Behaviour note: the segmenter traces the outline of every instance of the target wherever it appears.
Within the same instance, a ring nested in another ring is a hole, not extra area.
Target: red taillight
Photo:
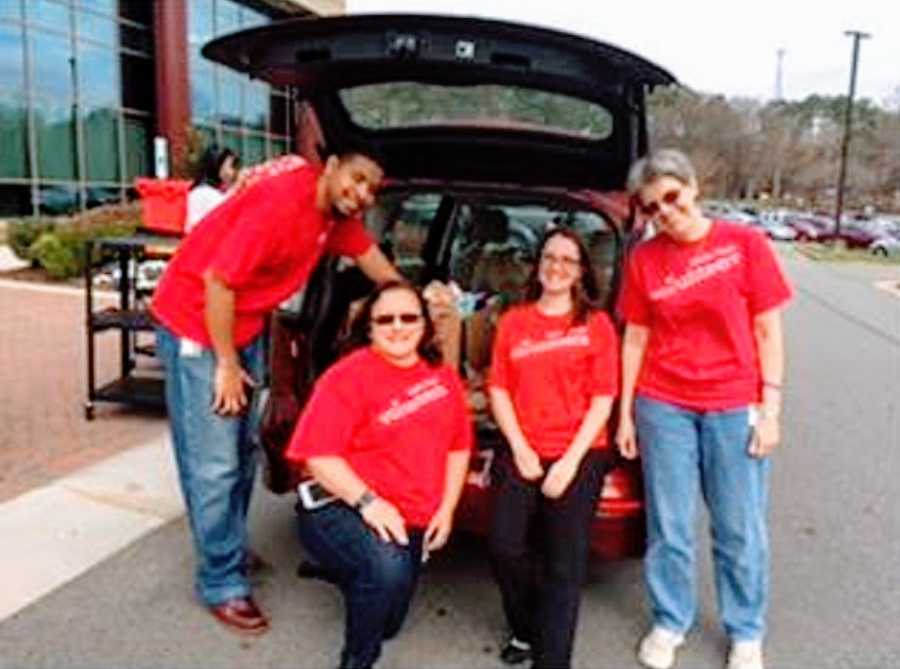
[[[643,510],[643,492],[638,468],[629,463],[623,466],[615,468],[605,477],[604,484],[598,506],[598,512],[602,515],[632,515]]]

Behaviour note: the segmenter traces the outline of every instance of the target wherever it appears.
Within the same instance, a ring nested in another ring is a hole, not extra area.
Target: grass
[[[865,249],[849,249],[842,245],[836,245],[817,243],[798,243],[794,245],[796,251],[815,261],[830,262],[859,262],[878,265],[895,266],[900,264],[900,256],[888,256],[876,255]]]

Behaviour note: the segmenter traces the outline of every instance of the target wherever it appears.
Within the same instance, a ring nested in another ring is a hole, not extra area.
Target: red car
[[[650,88],[675,83],[673,75],[645,59],[610,45],[551,30],[481,19],[416,15],[378,15],[287,21],[221,37],[203,48],[205,57],[279,86],[291,86],[299,102],[300,152],[317,161],[321,149],[351,141],[369,143],[381,156],[390,179],[368,217],[367,226],[397,267],[419,286],[433,279],[456,282],[465,292],[467,306],[460,368],[469,388],[479,443],[458,515],[459,527],[481,533],[488,530],[492,497],[490,468],[494,453],[504,442],[488,411],[484,384],[495,323],[501,310],[520,297],[540,238],[547,224],[569,225],[580,232],[589,246],[608,305],[614,302],[625,245],[623,222],[628,214],[622,194],[629,165],[647,150],[645,95]],[[291,347],[276,346],[273,380],[266,442],[270,457],[270,488],[288,489],[277,454],[315,378],[337,358],[336,346],[352,303],[370,290],[370,283],[348,261],[327,259],[319,266],[294,310],[278,315],[277,340],[293,339]],[[621,462],[607,479],[597,510],[591,549],[601,559],[636,557],[644,550],[643,497],[639,464]]]

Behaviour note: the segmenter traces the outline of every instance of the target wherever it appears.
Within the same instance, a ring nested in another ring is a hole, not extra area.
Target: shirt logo
[[[437,377],[431,377],[407,389],[400,398],[391,399],[390,407],[379,414],[376,420],[383,425],[389,425],[406,418],[419,411],[426,406],[438,401],[449,395],[449,390]]]
[[[526,338],[515,346],[510,353],[510,358],[515,360],[564,348],[587,347],[590,343],[587,326],[581,326],[565,331],[551,331],[546,333],[543,339],[537,340]]]
[[[740,250],[736,245],[730,244],[697,256],[691,259],[688,269],[679,274],[669,273],[664,276],[661,286],[649,292],[650,299],[655,301],[664,300],[683,292],[716,276],[727,272],[741,263],[743,258]]]

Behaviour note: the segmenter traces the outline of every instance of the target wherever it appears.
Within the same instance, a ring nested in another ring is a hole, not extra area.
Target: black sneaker
[[[506,664],[513,665],[522,663],[532,658],[532,650],[530,644],[520,640],[513,636],[510,636],[500,653],[500,660]]]

